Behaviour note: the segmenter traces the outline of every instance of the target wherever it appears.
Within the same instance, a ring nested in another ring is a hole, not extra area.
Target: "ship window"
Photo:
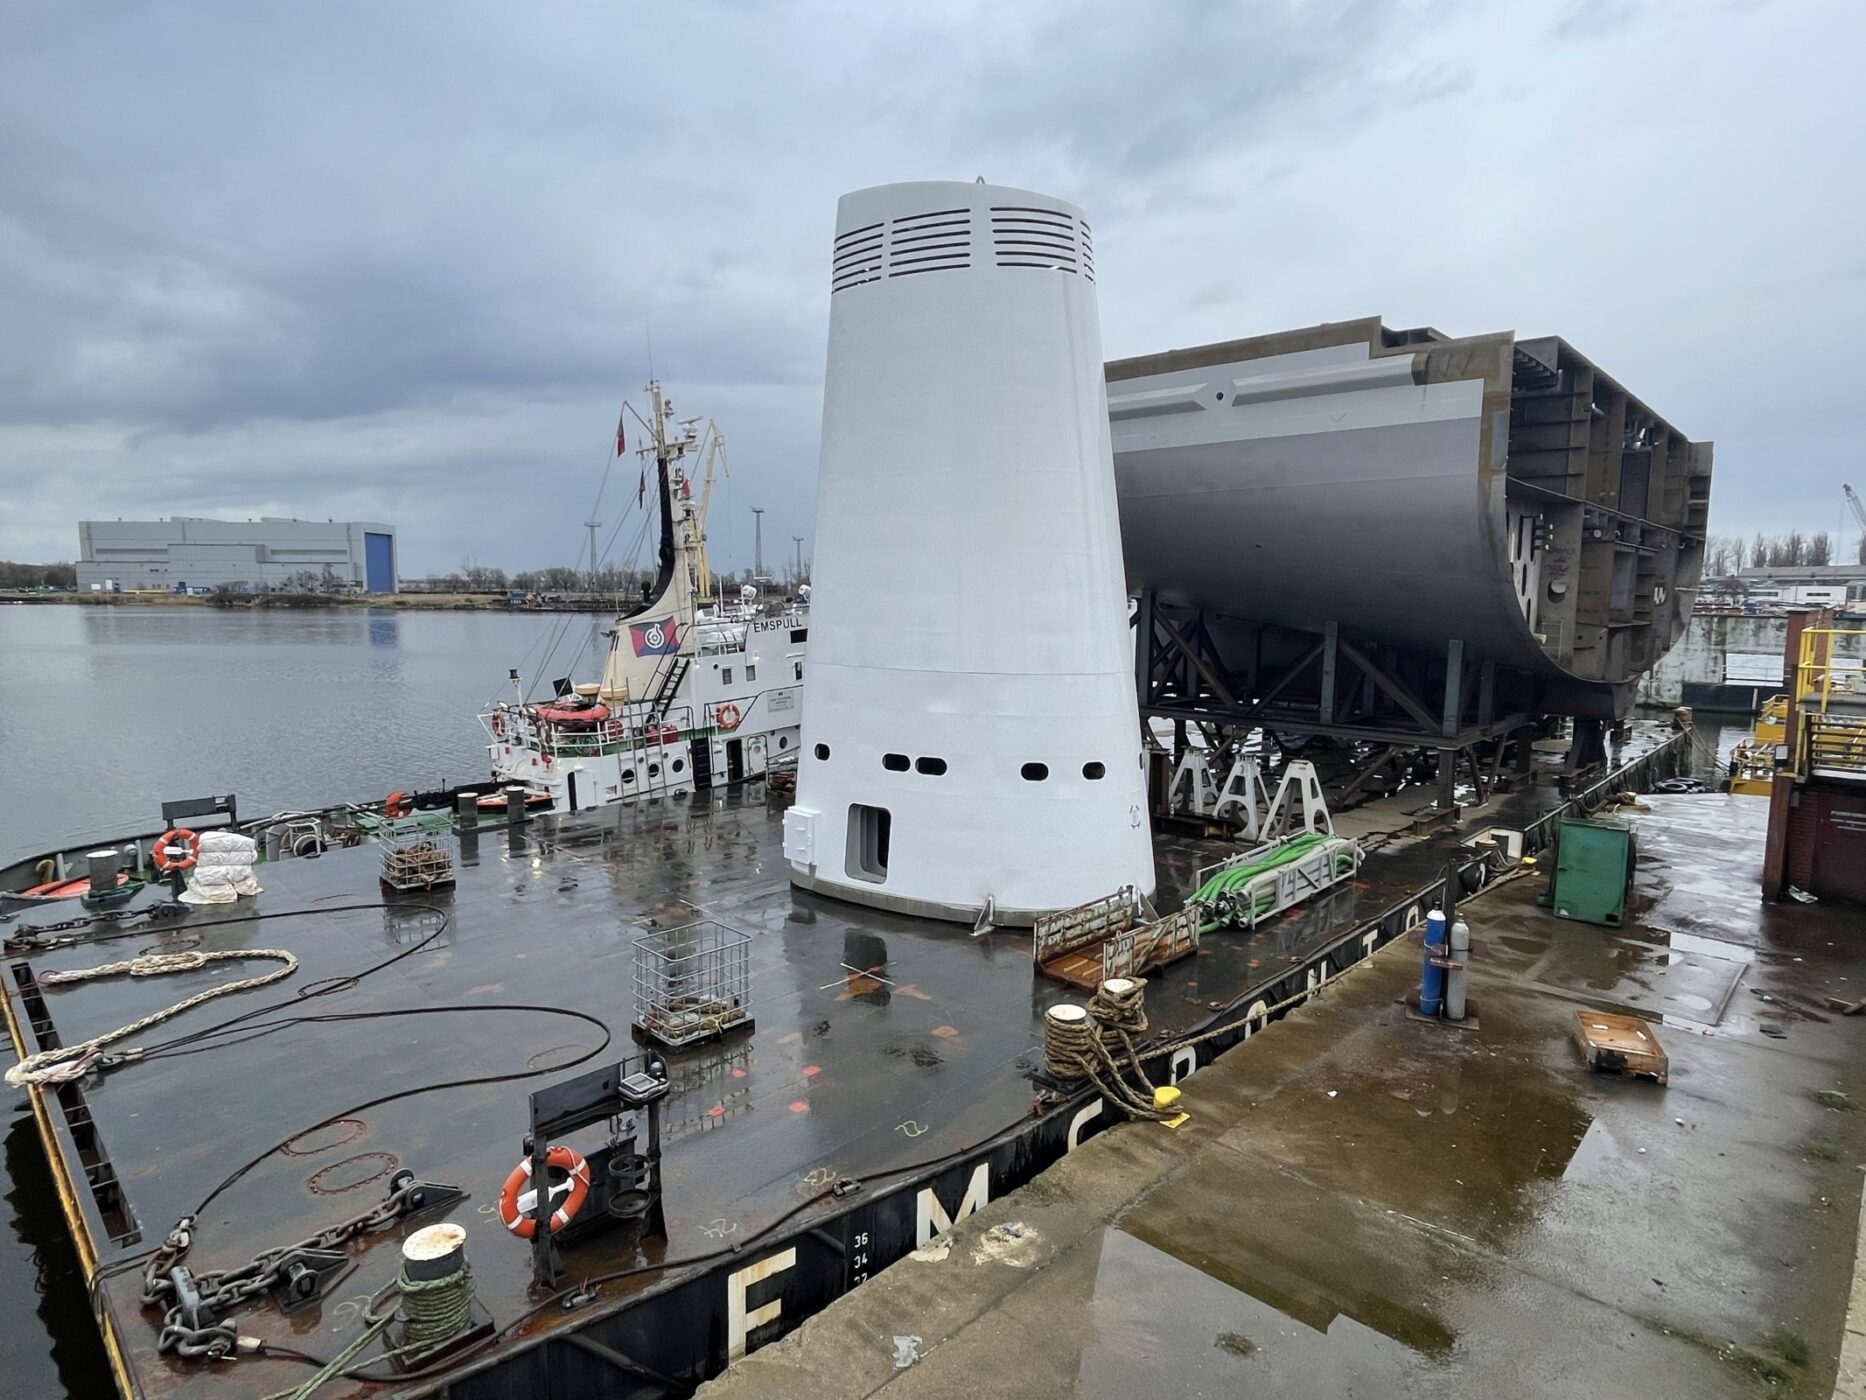
[[[886,809],[860,804],[850,804],[845,869],[849,877],[873,883],[884,883],[887,871],[891,830],[891,815]]]
[[[650,764],[647,771],[649,779],[652,779],[660,776],[660,766],[657,764]]]
[[[1047,779],[1049,775],[1048,765],[1038,762],[1024,763],[1020,771],[1022,776],[1026,781],[1039,782]]]
[[[671,766],[674,773],[679,773],[683,771],[685,766],[684,760],[677,759],[673,761]]]
[[[622,770],[621,779],[624,784],[631,784],[635,782],[636,778],[636,773],[633,768]]]
[[[890,771],[899,772],[907,771],[910,766],[910,761],[906,755],[898,753],[888,753],[883,756],[883,767]]]
[[[756,665],[752,663],[747,663],[745,670],[745,679],[748,683],[756,681]]]
[[[830,749],[828,745],[823,743],[817,743],[814,747],[814,756],[820,761],[827,761],[830,756]]]
[[[778,748],[783,749],[788,747],[788,737],[781,734],[778,738]]]
[[[733,681],[733,673],[732,668],[728,667],[722,669],[721,678],[722,685],[731,685]]]
[[[947,771],[948,764],[943,758],[924,756],[915,760],[915,770],[924,775],[933,776],[943,776]]]
[[[1084,778],[1091,780],[1101,780],[1105,775],[1105,765],[1100,762],[1092,761],[1083,766],[1082,771]]]
[[[801,643],[807,640],[808,632],[807,628],[793,628],[790,633],[790,641],[793,643]]]

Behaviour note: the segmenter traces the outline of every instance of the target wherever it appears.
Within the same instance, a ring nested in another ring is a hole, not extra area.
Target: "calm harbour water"
[[[0,605],[0,864],[53,847],[158,829],[161,801],[233,792],[244,816],[379,797],[396,788],[427,788],[474,779],[486,773],[485,736],[475,718],[515,665],[531,676],[593,675],[607,617],[369,610],[225,611],[202,607]],[[107,1397],[115,1392],[88,1309],[82,1275],[63,1229],[23,1092],[1,1086],[7,1223],[0,1248],[0,1393],[25,1397]]]

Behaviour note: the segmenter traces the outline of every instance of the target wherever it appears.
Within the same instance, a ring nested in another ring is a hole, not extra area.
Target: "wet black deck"
[[[91,1250],[107,1268],[98,1294],[138,1387],[146,1394],[263,1395],[305,1379],[306,1367],[264,1358],[213,1367],[156,1356],[155,1316],[139,1308],[137,1271],[108,1274],[110,1261],[143,1255],[234,1169],[281,1143],[200,1217],[191,1268],[228,1267],[369,1207],[400,1167],[472,1193],[449,1217],[466,1224],[479,1299],[502,1325],[534,1308],[528,1248],[499,1226],[493,1202],[520,1153],[528,1093],[580,1060],[590,1069],[631,1054],[633,940],[647,927],[710,918],[753,936],[753,1033],[671,1056],[674,1088],[666,1107],[665,1202],[670,1240],[641,1252],[613,1231],[565,1251],[572,1280],[745,1240],[838,1177],[874,1177],[977,1144],[1032,1116],[1035,1051],[1043,1009],[1078,994],[1033,972],[1028,935],[917,921],[792,891],[782,862],[781,806],[751,789],[483,832],[451,892],[380,906],[374,847],[261,866],[262,896],[100,942],[7,959],[6,992],[17,1020],[21,964],[38,973],[187,948],[290,948],[302,965],[286,982],[211,1003],[126,1042],[148,1048],[263,1006],[276,1010],[224,1038],[84,1080],[81,1097],[124,1195],[127,1218],[106,1218],[81,1199]],[[1524,825],[1560,802],[1548,782],[1494,802],[1475,823],[1369,856],[1360,879],[1249,934],[1208,934],[1201,952],[1149,982],[1148,1010],[1156,1031],[1189,1032],[1220,1018],[1441,876],[1449,850],[1475,827]],[[72,1043],[269,964],[234,963],[180,975],[46,987],[43,1002],[62,1043]],[[238,1315],[242,1332],[330,1356],[355,1333],[354,1303],[393,1278],[399,1261],[392,1231],[367,1246],[334,1300],[292,1319],[263,1304]],[[1197,868],[1229,848],[1173,837],[1159,840],[1162,912],[1179,906]],[[596,1313],[548,1310],[500,1347],[516,1347],[540,1330],[576,1327]],[[607,1310],[668,1279],[650,1275],[604,1291]],[[82,1187],[85,1164],[59,1126],[66,1173]],[[320,1396],[381,1394],[384,1388],[338,1380]],[[437,933],[431,945],[352,982],[347,980]],[[33,911],[5,928],[9,938],[49,916]],[[410,1091],[412,1096],[359,1112],[358,1103]]]

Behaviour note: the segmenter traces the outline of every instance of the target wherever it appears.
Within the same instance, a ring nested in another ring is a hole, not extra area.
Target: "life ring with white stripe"
[[[548,1189],[551,1197],[564,1196],[549,1218],[549,1230],[553,1235],[570,1223],[581,1209],[591,1187],[591,1176],[586,1160],[572,1148],[560,1144],[551,1146],[546,1157],[547,1165],[567,1174],[563,1182]],[[498,1204],[500,1218],[511,1232],[523,1239],[532,1239],[536,1232],[534,1189],[528,1189],[532,1178],[532,1159],[526,1155],[504,1181]]]
[[[187,870],[197,864],[200,851],[200,838],[194,831],[184,828],[175,828],[163,834],[151,849],[151,858],[157,869],[165,873],[175,870]],[[173,847],[185,847],[185,854],[180,856],[173,855]]]

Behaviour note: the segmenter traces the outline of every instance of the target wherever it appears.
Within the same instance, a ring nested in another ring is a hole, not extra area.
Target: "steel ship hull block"
[[[1393,331],[1369,319],[1113,362],[1107,368],[1119,503],[1130,587],[1170,603],[1314,634],[1335,622],[1346,636],[1443,655],[1448,641],[1534,682],[1534,706],[1543,712],[1598,716],[1625,713],[1633,683],[1682,634],[1697,589],[1708,509],[1712,446],[1688,440],[1560,339],[1518,340],[1508,333],[1452,340],[1433,330]]]

